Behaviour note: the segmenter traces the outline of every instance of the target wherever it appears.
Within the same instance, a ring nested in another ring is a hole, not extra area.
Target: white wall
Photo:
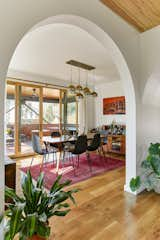
[[[4,107],[5,97],[5,79],[9,63],[15,49],[18,43],[22,38],[34,25],[43,20],[52,16],[66,14],[80,16],[94,23],[98,26],[111,37],[122,53],[127,63],[126,65],[122,55],[120,58],[120,53],[116,49],[118,56],[116,61],[123,60],[119,62],[119,67],[124,79],[126,75],[126,81],[128,81],[128,86],[130,86],[131,78],[129,72],[130,71],[134,82],[134,86],[136,94],[138,97],[139,89],[139,77],[140,79],[139,70],[140,66],[139,59],[139,33],[119,17],[106,7],[98,0],[80,0],[82,1],[69,0],[65,1],[61,0],[41,0],[37,1],[29,0],[25,0],[21,1],[17,0],[12,1],[6,0],[1,2],[0,15],[0,28],[1,32],[0,51],[0,79],[1,83],[0,100],[0,197],[0,211],[3,207],[4,174],[4,169],[3,165],[4,157],[4,116],[5,111]],[[130,134],[130,140],[134,145],[134,140],[131,136],[135,134],[135,130],[133,127]],[[132,157],[135,153],[135,148],[133,147],[130,151]],[[104,36],[101,32],[100,37],[104,39],[103,44],[107,43]],[[135,161],[131,162],[131,169],[135,168]],[[128,181],[132,174],[133,170],[128,172]],[[94,36],[95,27],[90,30]],[[125,68],[127,72],[123,71]],[[129,69],[127,69],[127,65],[128,65]]]
[[[160,142],[160,25],[146,32],[142,33],[140,37],[141,49],[141,103],[140,107],[141,121],[141,130],[140,128],[141,135],[140,137],[141,145],[144,145],[145,150],[151,142]]]
[[[95,125],[98,126],[107,125],[111,124],[114,119],[117,123],[123,124],[126,124],[126,115],[103,115],[103,98],[107,98],[120,96],[124,96],[124,92],[122,84],[123,83],[119,80],[120,81],[116,81],[104,84],[97,85],[95,88],[98,94],[98,96],[95,101]]]

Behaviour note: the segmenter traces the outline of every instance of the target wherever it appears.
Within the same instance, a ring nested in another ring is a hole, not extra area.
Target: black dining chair
[[[102,152],[104,157],[105,157],[105,153],[104,146],[106,146],[108,143],[108,130],[101,130],[100,133],[101,137],[102,135],[101,144],[101,148],[100,146],[101,152]]]
[[[75,167],[74,160],[73,156],[76,155],[77,157],[77,167],[79,167],[79,165],[80,155],[86,152],[87,148],[87,136],[85,135],[82,135],[78,136],[78,137],[76,141],[74,146],[73,144],[69,149],[66,150],[71,153],[73,167],[74,169],[74,175],[75,173]]]
[[[87,154],[88,162],[90,167],[91,173],[92,171],[92,160],[90,156],[90,152],[97,151],[98,151],[98,152],[100,156],[101,150],[100,152],[101,144],[101,138],[100,133],[98,133],[94,135],[93,140],[92,140],[90,145],[88,146],[87,147]]]
[[[51,150],[46,147],[44,148],[43,149],[40,141],[40,137],[38,135],[34,134],[32,136],[32,144],[33,150],[35,153],[40,155],[43,156],[42,162],[42,166],[45,160],[46,162],[47,158],[46,159],[47,155],[49,158],[49,154],[51,154],[52,152],[53,156],[53,164],[54,162],[55,158],[57,162],[57,154],[56,156],[57,152],[55,148],[54,148]],[[34,159],[34,156],[33,155],[32,160],[30,165],[31,167]]]
[[[97,151],[101,150],[99,149],[101,145],[101,138],[99,133],[95,134],[92,140],[90,145],[88,147],[87,145],[87,150],[90,151],[94,151],[99,150]]]
[[[61,137],[61,133],[58,131],[56,132],[52,132],[51,135],[52,138]],[[59,145],[56,143],[51,143],[49,144],[51,148],[57,148],[55,149],[59,150]]]

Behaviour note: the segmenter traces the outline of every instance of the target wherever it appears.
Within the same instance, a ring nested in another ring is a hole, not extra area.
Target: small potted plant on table
[[[0,218],[1,224],[4,224],[4,240],[14,240],[15,236],[19,235],[19,240],[44,240],[48,239],[50,235],[50,231],[49,220],[52,216],[64,216],[70,211],[69,204],[65,200],[70,199],[75,205],[75,200],[73,196],[79,189],[76,189],[65,191],[62,189],[71,183],[70,179],[60,184],[61,176],[60,174],[56,180],[53,184],[49,192],[44,189],[43,183],[44,177],[42,172],[39,176],[36,184],[33,183],[32,177],[30,171],[28,171],[22,182],[22,188],[23,196],[18,196],[13,189],[6,187],[5,192],[5,197],[13,199],[13,203],[7,204],[7,209],[4,213]]]

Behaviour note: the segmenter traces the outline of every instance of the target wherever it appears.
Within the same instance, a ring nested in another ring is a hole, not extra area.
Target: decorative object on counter
[[[123,96],[119,97],[105,98],[103,100],[103,113],[104,115],[119,114],[125,114],[125,97]]]
[[[98,132],[98,128],[93,128],[92,130],[91,128],[89,132],[92,133],[97,133]]]
[[[155,192],[160,194],[160,143],[151,144],[153,143],[151,143],[149,148],[148,151],[148,155],[146,159],[142,162],[141,167],[142,171],[141,176],[142,177],[138,176],[136,178],[132,178],[130,182],[130,187],[133,192],[137,190],[141,187],[143,188],[141,189],[145,189],[148,191],[154,190]]]
[[[125,125],[120,124],[115,122],[115,120],[113,120],[111,124],[106,126],[105,127],[106,130],[108,130],[108,134],[113,135],[125,135],[125,127],[126,129]]]

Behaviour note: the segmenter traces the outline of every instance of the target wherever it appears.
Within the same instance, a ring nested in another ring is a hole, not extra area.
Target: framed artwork
[[[119,97],[105,98],[103,100],[103,113],[104,115],[119,114],[125,114],[126,110],[125,109],[125,97],[123,96]]]

